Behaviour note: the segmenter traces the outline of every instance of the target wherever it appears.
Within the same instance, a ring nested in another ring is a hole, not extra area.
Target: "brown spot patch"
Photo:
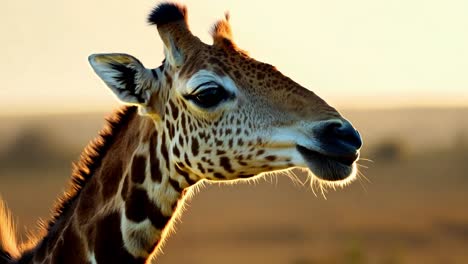
[[[216,172],[213,174],[215,178],[220,179],[226,179],[226,177],[222,174],[218,172]]]
[[[173,120],[176,120],[178,118],[178,114],[179,112],[177,107],[171,99],[169,102],[170,109],[172,114]]]
[[[130,194],[130,198],[126,204],[126,217],[130,220],[136,222],[140,222],[148,218],[149,218],[154,227],[158,229],[163,229],[168,222],[171,216],[164,216],[161,211],[159,207],[150,201],[146,191],[140,188],[134,188]]]
[[[205,172],[205,170],[202,164],[201,163],[197,163],[197,166],[200,172],[204,174]]]
[[[183,188],[181,188],[179,182],[169,177],[169,181],[170,185],[174,188],[175,191],[181,193],[183,190]]]
[[[192,152],[193,156],[197,156],[199,152],[199,143],[196,137],[193,137],[192,140],[192,146],[191,144]]]
[[[177,157],[179,157],[180,153],[179,149],[176,144],[175,146],[174,144],[173,150],[173,154]]]
[[[247,166],[249,164],[243,161],[239,160],[238,160],[238,164],[243,166]]]
[[[126,217],[130,220],[134,222],[141,222],[147,218],[146,209],[146,204],[150,202],[147,194],[145,190],[141,188],[133,187],[131,191],[125,204],[125,211]]]
[[[236,69],[233,73],[235,77],[235,78],[240,79],[242,77],[241,73],[237,70]]]
[[[192,165],[188,156],[186,152],[184,155],[184,159],[185,163],[188,167],[192,167]]]
[[[122,263],[143,264],[147,261],[143,258],[135,258],[125,249],[120,228],[120,217],[119,213],[115,212],[98,221],[96,225],[97,227],[95,247],[94,250],[97,263]],[[66,261],[61,263],[67,263]],[[80,263],[86,263],[85,261]]]
[[[187,135],[187,124],[186,115],[183,111],[181,114],[181,124],[180,124],[182,128],[183,133],[181,134],[186,135]],[[182,145],[182,141],[180,141],[181,143]]]
[[[232,173],[235,171],[232,168],[232,166],[229,160],[229,158],[225,157],[220,157],[220,166],[221,166],[228,172]]]
[[[145,156],[139,155],[135,155],[132,162],[131,169],[131,178],[132,182],[136,183],[141,184],[144,182],[145,178],[146,166],[146,162],[147,160]]]

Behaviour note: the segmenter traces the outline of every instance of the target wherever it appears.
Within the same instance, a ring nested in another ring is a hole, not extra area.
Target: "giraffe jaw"
[[[322,180],[333,182],[338,181],[351,180],[347,178],[352,178],[356,173],[356,162],[359,157],[359,152],[354,153],[353,155],[345,156],[336,156],[328,154],[318,152],[302,146],[298,145],[297,144],[296,148],[301,155],[305,162],[307,166],[312,172],[317,177]]]

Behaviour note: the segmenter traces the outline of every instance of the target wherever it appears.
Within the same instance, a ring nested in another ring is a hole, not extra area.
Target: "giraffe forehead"
[[[252,91],[263,90],[268,90],[271,92],[282,90],[299,85],[285,76],[272,65],[258,61],[248,56],[245,52],[232,48],[226,48],[222,49],[214,46],[205,46],[200,50],[192,53],[196,55],[189,58],[179,72],[179,77],[189,80],[203,71],[209,72],[213,75],[227,77],[240,89]]]

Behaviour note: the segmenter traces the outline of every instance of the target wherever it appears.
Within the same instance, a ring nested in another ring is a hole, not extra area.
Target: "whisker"
[[[369,167],[366,166],[361,164],[356,163],[357,165],[358,166],[362,168],[368,169]]]
[[[363,178],[367,180],[368,180],[363,174],[358,172],[357,176],[358,176],[357,178],[361,186],[366,194],[368,193],[368,191],[362,180]]]
[[[362,173],[363,172],[358,171],[358,175],[361,176],[359,177],[365,179],[370,185],[372,183],[370,179]]]

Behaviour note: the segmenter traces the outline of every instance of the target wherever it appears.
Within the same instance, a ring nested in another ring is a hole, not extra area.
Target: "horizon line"
[[[394,104],[393,105],[387,104],[375,104],[349,105],[343,105],[335,107],[339,112],[354,111],[385,111],[408,110],[440,110],[463,109],[468,109],[468,103],[462,104]],[[19,112],[5,111],[0,109],[0,117],[23,117],[46,116],[80,115],[92,114],[109,114],[125,105],[123,104],[118,104],[108,107],[101,107],[82,109],[67,108],[57,109],[48,109],[41,111],[28,112],[23,110]]]

